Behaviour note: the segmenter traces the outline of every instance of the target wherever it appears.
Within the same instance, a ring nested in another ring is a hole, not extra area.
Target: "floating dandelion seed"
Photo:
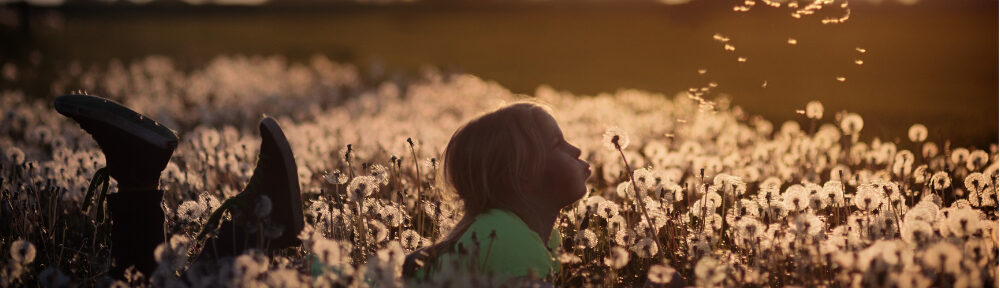
[[[713,35],[713,39],[719,42],[727,42],[731,39],[720,34],[717,33]]]
[[[864,63],[864,61],[860,59],[858,59],[853,62],[857,65],[863,65]]]
[[[837,76],[835,79],[840,82],[844,82],[846,81],[846,77],[842,76]]]
[[[806,115],[806,111],[802,109],[796,109],[795,112],[796,114],[805,115]]]
[[[762,84],[761,86],[762,88],[766,88],[768,84],[769,83],[765,80]]]
[[[865,53],[868,51],[864,48],[860,47],[856,47],[855,50],[860,53]]]
[[[845,14],[842,16],[838,18],[826,18],[822,20],[821,19],[821,23],[826,24],[837,24],[845,22],[850,18],[851,14],[851,9],[847,8],[849,9],[845,9]]]
[[[698,68],[697,73],[703,75],[707,73],[708,72],[707,69],[699,69]]]
[[[743,63],[747,61],[747,58],[745,57],[738,57],[737,60],[739,63]]]
[[[797,43],[797,39],[792,38],[788,38],[787,41],[788,44],[792,45],[796,45]]]
[[[709,82],[708,85],[709,87],[714,88],[718,86],[719,85],[715,82]]]
[[[729,51],[735,51],[735,47],[733,45],[729,44],[725,44],[724,46],[724,50]]]

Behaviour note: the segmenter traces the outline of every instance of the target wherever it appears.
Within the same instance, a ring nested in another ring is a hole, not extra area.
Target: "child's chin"
[[[581,199],[586,193],[586,186],[581,187],[583,188],[577,189],[573,195],[573,199],[571,200],[575,201]]]

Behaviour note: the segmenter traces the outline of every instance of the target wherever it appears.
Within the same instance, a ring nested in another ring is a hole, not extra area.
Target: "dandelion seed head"
[[[599,203],[596,210],[598,216],[603,217],[601,218],[609,219],[615,216],[618,216],[619,210],[619,205],[614,202],[605,200]]]
[[[182,203],[176,210],[177,216],[182,220],[188,222],[193,222],[197,223],[202,216],[206,213],[206,206],[196,201],[191,200],[187,200]]]
[[[618,148],[624,150],[628,147],[630,143],[630,139],[625,132],[625,131],[617,126],[613,126],[615,127],[608,128],[603,135],[605,147],[616,152]]]
[[[975,172],[968,174],[965,179],[964,184],[967,190],[972,194],[982,194],[990,183],[990,180],[983,174],[979,172]]]
[[[650,267],[649,271],[647,274],[647,279],[651,282],[657,284],[665,284],[670,282],[673,278],[676,273],[677,273],[675,269],[669,266],[661,264],[655,264]]]
[[[615,233],[615,243],[621,246],[628,247],[632,247],[638,241],[637,234],[633,231],[629,229],[621,229]]]
[[[841,119],[840,127],[842,131],[847,135],[854,135],[860,132],[864,126],[864,122],[860,115],[853,113],[849,113]]]
[[[655,240],[651,238],[642,238],[633,245],[631,250],[635,253],[642,258],[651,258],[655,256],[659,253],[659,249],[657,244]]]
[[[862,211],[869,212],[869,213],[881,206],[883,202],[882,191],[877,185],[869,184],[858,186],[858,190],[853,199],[853,203],[855,207]]]
[[[15,146],[11,146],[6,149],[4,155],[6,160],[10,162],[15,166],[25,164],[25,155],[23,151],[19,148]]]
[[[810,202],[809,197],[809,192],[802,185],[796,184],[791,186],[787,189],[783,195],[783,205],[791,211],[800,211],[805,209],[809,207]]]
[[[26,240],[22,239],[18,239],[11,244],[9,252],[11,257],[14,262],[20,265],[25,265],[29,264],[33,262],[36,256],[36,250],[34,245],[30,242]]]
[[[400,227],[406,219],[405,218],[402,210],[396,206],[390,205],[385,205],[379,209],[378,213],[382,220],[390,227]]]
[[[375,177],[369,176],[359,176],[352,179],[351,180],[348,185],[347,188],[348,193],[353,201],[358,201],[358,200],[367,198],[379,191],[378,181]]]
[[[711,286],[724,281],[727,275],[727,266],[714,258],[710,257],[702,257],[695,266],[695,275],[700,286],[701,285]]]
[[[957,165],[963,165],[968,160],[970,156],[970,152],[968,149],[959,147],[952,150],[949,158],[952,164]]]
[[[627,224],[624,217],[620,215],[616,215],[608,219],[608,231],[612,231],[617,233],[619,231],[625,228]]]
[[[584,229],[579,232],[577,236],[577,242],[581,245],[588,248],[594,248],[598,241],[596,233],[589,229]]]
[[[945,171],[940,171],[933,174],[930,181],[931,186],[936,190],[945,190],[951,186],[951,178]]]
[[[973,209],[955,209],[946,219],[947,224],[951,233],[959,237],[972,234],[974,230],[979,228],[979,216]]]
[[[806,116],[811,119],[815,119],[817,120],[822,118],[824,110],[822,103],[814,100],[807,103],[806,108]]]
[[[563,264],[574,264],[581,263],[582,259],[578,256],[575,255],[571,253],[561,253],[557,258],[558,261]]]
[[[970,154],[966,162],[966,168],[969,170],[976,170],[987,165],[989,161],[989,155],[986,151],[982,150],[973,150]]]
[[[629,252],[625,249],[619,246],[614,246],[616,247],[612,247],[608,256],[604,258],[604,264],[609,267],[613,269],[620,269],[626,265],[629,261]]]
[[[916,220],[911,221],[904,221],[905,224],[901,227],[902,239],[907,243],[914,245],[921,245],[932,239],[934,235],[934,229],[928,222]]]
[[[325,174],[324,178],[329,184],[340,185],[346,184],[349,178],[347,174],[342,172],[339,170],[334,170],[333,172]]]
[[[930,246],[925,252],[922,258],[922,262],[929,268],[935,271],[942,271],[956,269],[960,266],[962,252],[959,248],[945,241],[941,241]]]
[[[616,187],[616,192],[618,197],[624,199],[635,199],[635,191],[634,187],[630,181],[620,182]]]
[[[381,185],[389,185],[389,174],[388,169],[384,166],[380,164],[373,164],[369,169],[369,175],[373,177],[376,181],[375,182]],[[437,164],[435,160],[435,163],[433,168],[436,168]]]

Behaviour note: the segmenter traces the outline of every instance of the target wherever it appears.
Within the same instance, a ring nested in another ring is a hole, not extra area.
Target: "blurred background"
[[[662,93],[670,97],[689,88],[718,84],[714,92],[728,94],[734,104],[774,122],[806,118],[795,112],[811,100],[820,100],[826,108],[824,120],[843,110],[859,113],[866,120],[863,135],[906,142],[906,130],[914,123],[923,123],[930,129],[930,140],[950,139],[956,145],[984,147],[998,141],[998,0],[858,0],[844,8],[839,0],[812,15],[794,18],[786,0],[780,9],[766,5],[773,1],[683,0],[639,1],[328,1],[199,0],[177,1],[66,1],[58,0],[0,1],[0,62],[3,72],[0,89],[24,89],[33,97],[53,97],[49,82],[74,62],[82,66],[105,65],[114,58],[126,62],[152,55],[169,56],[179,69],[199,69],[217,55],[281,55],[291,62],[306,61],[316,53],[357,66],[372,79],[413,78],[425,67],[436,67],[449,72],[468,73],[497,82],[517,93],[532,94],[542,84],[584,96],[630,88]],[[850,18],[840,24],[823,24],[821,20],[846,17]],[[725,44],[715,38],[729,38]],[[813,1],[800,1],[802,7]]]

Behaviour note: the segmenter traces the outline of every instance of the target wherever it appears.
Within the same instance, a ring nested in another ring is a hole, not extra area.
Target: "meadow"
[[[91,137],[52,108],[51,99],[12,87],[0,92],[3,115],[0,124],[0,236],[3,286],[141,285],[148,278],[154,286],[395,287],[410,284],[400,277],[403,255],[441,240],[463,213],[440,179],[440,155],[455,128],[480,113],[528,97],[550,105],[568,141],[582,148],[582,158],[595,167],[584,198],[563,210],[557,224],[564,240],[557,255],[563,269],[547,280],[556,286],[635,286],[664,283],[677,276],[694,286],[991,287],[998,286],[998,146],[957,148],[946,139],[928,141],[928,126],[916,122],[893,141],[862,136],[867,126],[864,116],[848,111],[825,111],[822,103],[805,99],[798,119],[777,123],[753,114],[714,92],[715,83],[669,95],[626,89],[594,95],[578,95],[541,85],[532,95],[517,95],[499,84],[467,74],[446,73],[427,67],[415,79],[375,79],[361,74],[357,68],[319,55],[300,63],[278,57],[220,56],[189,72],[176,68],[171,58],[154,56],[128,62],[116,60],[92,66],[68,65],[49,86],[54,93],[82,89],[120,102],[174,129],[182,140],[160,180],[167,223],[167,243],[156,251],[159,266],[153,275],[133,276],[128,283],[109,279],[109,221],[101,198],[86,196],[91,178],[105,160]],[[307,222],[300,247],[272,254],[249,252],[212,267],[197,267],[193,260],[204,244],[194,239],[218,203],[239,193],[253,172],[259,144],[256,123],[264,113],[279,120],[295,154]],[[459,269],[437,274],[424,285],[464,287],[485,283],[482,276]]]

